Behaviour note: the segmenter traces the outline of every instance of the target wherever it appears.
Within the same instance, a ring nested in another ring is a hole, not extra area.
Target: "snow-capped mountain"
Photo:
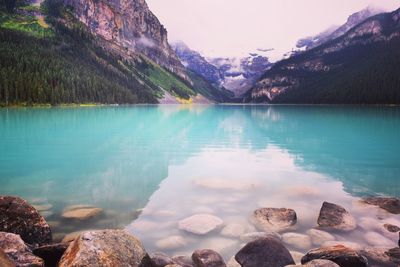
[[[347,32],[352,28],[359,24],[368,18],[380,13],[384,12],[383,10],[378,8],[372,7],[368,7],[364,9],[351,15],[348,19],[346,23],[340,26],[333,26],[322,32],[314,36],[310,36],[299,40],[295,46],[301,51],[307,50],[318,46],[322,44],[335,39],[343,35]]]
[[[260,53],[250,53],[247,57],[239,58],[206,58],[199,53],[191,49],[182,42],[172,44],[172,46],[182,63],[190,70],[198,74],[215,85],[223,87],[235,93],[235,96],[241,96],[254,85],[255,82],[260,78],[262,74],[272,66],[267,57],[260,55]]]

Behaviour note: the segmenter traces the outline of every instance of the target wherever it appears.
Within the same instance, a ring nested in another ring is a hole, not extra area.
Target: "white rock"
[[[246,230],[247,230],[245,226],[241,224],[235,223],[230,223],[223,228],[221,232],[221,235],[228,237],[239,237],[244,234],[245,234]]]
[[[187,241],[181,236],[170,236],[170,237],[157,241],[156,244],[157,248],[164,250],[169,250],[181,248],[187,245]]]
[[[316,229],[311,229],[306,232],[306,233],[309,237],[310,236],[312,243],[318,246],[319,246],[328,241],[334,241],[336,238],[331,234],[325,231],[320,230]]]
[[[192,233],[200,235],[204,235],[210,232],[219,228],[223,225],[223,220],[213,215],[207,214],[197,214],[179,221],[179,229],[182,230]]]
[[[392,241],[378,233],[374,232],[369,232],[364,235],[364,239],[368,242],[367,243],[373,246],[386,247],[395,247],[396,243],[393,241]]]
[[[303,250],[307,250],[311,248],[311,238],[308,236],[303,234],[295,233],[286,233],[282,235],[282,240],[286,243],[294,247],[295,248]]]

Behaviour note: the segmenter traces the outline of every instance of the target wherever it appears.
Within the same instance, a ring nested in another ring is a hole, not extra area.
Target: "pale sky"
[[[275,52],[270,52],[270,56],[290,51],[294,48],[297,40],[304,37],[318,33],[333,25],[339,25],[345,23],[348,16],[368,6],[380,7],[386,10],[391,11],[400,7],[400,0],[271,0],[147,0],[148,5],[168,31],[170,42],[181,40],[194,50],[201,52],[204,56],[213,57],[226,57],[243,56],[260,48],[274,48]]]

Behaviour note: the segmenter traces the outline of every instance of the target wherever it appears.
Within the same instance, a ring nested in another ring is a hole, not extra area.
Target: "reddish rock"
[[[12,262],[4,251],[5,250],[0,249],[0,266],[3,267],[15,267],[16,265]]]
[[[356,229],[356,223],[354,218],[342,207],[338,205],[328,202],[324,202],[321,208],[318,219],[318,225],[322,227],[334,228],[335,229],[348,231]]]
[[[255,226],[260,229],[264,231],[280,231],[288,228],[296,224],[297,220],[297,216],[295,211],[291,209],[283,208],[262,208],[254,211],[254,214],[253,214],[255,222]]]
[[[400,214],[400,200],[399,198],[385,197],[370,197],[372,198],[368,198],[361,200],[365,203],[371,205],[377,206],[393,214]]]
[[[0,196],[0,231],[12,233],[19,235],[28,244],[34,247],[36,247],[49,244],[52,240],[52,234],[49,226],[45,220],[34,207],[24,200],[18,197],[6,196]]]
[[[316,259],[322,259],[329,260],[337,264],[342,267],[365,267],[369,264],[366,258],[358,252],[356,251],[341,245],[330,247],[324,247],[315,249],[308,251],[306,255],[302,258],[301,263],[304,264]]]

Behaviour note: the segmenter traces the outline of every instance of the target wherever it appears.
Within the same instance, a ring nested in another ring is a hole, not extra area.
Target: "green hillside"
[[[111,54],[101,47],[96,37],[89,33],[84,25],[75,20],[70,12],[53,0],[43,3],[41,10],[45,15],[46,19],[37,16],[39,8],[33,6],[20,4],[13,12],[6,8],[3,0],[0,12],[0,105],[19,105],[81,103],[125,104],[144,103],[156,103],[163,95],[163,89],[177,97],[187,99],[196,95],[198,91],[205,91],[212,95],[211,89],[203,84],[196,89],[172,73],[161,67],[142,55],[135,58],[124,58],[118,55]]]

